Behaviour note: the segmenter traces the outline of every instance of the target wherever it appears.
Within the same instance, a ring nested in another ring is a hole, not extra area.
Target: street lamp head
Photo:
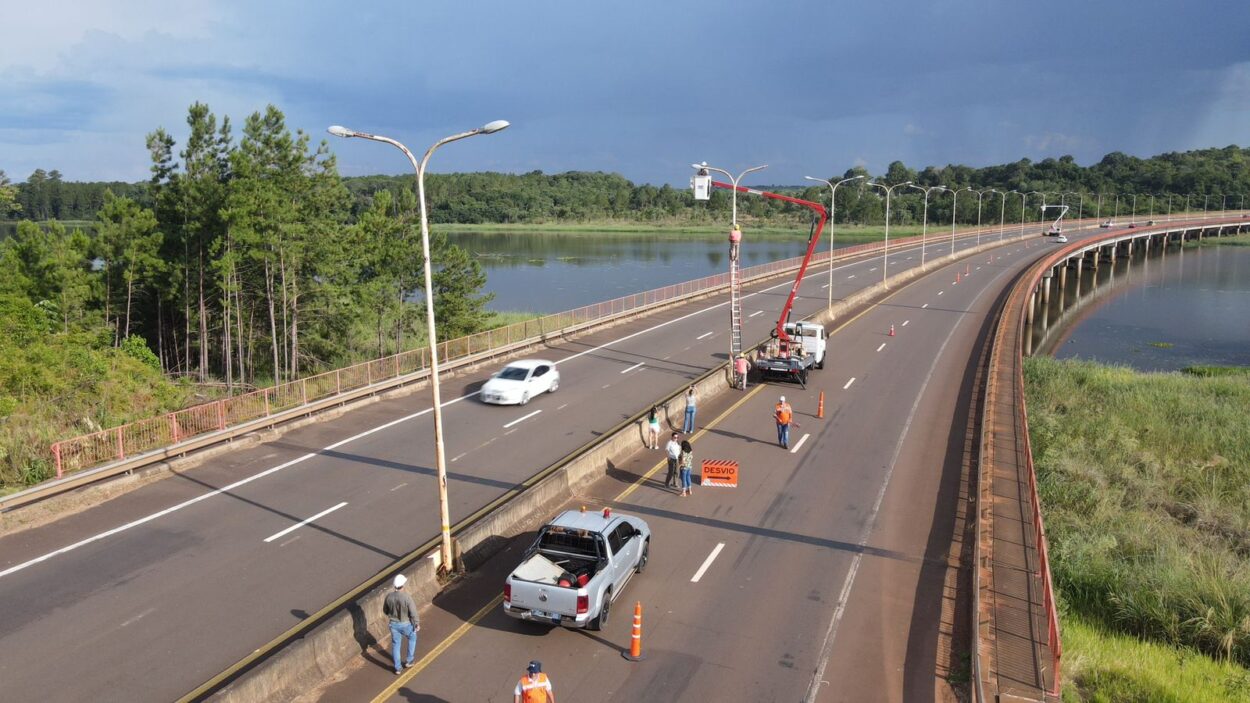
[[[829,182],[824,179],[816,178],[809,176],[805,176],[803,177],[807,180],[825,183],[827,184]]]
[[[490,134],[501,131],[511,125],[507,120],[495,120],[481,127],[479,131],[484,134]]]
[[[333,125],[327,128],[327,132],[334,136],[344,138],[348,138],[356,136],[356,132],[340,125]]]

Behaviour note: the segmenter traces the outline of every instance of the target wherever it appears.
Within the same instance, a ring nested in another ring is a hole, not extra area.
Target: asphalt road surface
[[[49,525],[0,538],[0,677],[9,700],[171,700],[193,688],[436,534],[438,514],[428,393],[417,393],[366,406],[140,489]],[[738,583],[742,588],[710,598],[694,587],[665,598],[674,616],[671,673],[692,695],[754,687],[778,663],[751,659],[758,638],[789,640],[767,656],[793,663],[788,698],[800,697],[801,681],[830,646],[828,677],[847,675],[861,681],[904,663],[912,653],[888,651],[853,606],[862,598],[866,611],[889,606],[859,584],[915,582],[926,570],[921,556],[879,562],[856,545],[897,533],[930,532],[942,475],[952,410],[978,316],[989,299],[979,281],[1003,280],[1005,267],[1032,255],[1021,243],[1010,243],[993,266],[974,261],[976,285],[953,287],[938,273],[899,293],[839,335],[828,368],[815,376],[831,396],[830,419],[796,432],[812,434],[794,455],[767,446],[772,392],[752,397],[758,406],[720,430],[744,445],[744,458],[768,462],[752,487],[727,494],[702,523],[682,519],[709,505],[706,490],[683,502],[651,490],[636,493],[658,531],[654,574],[640,582],[633,597],[704,558],[714,539],[727,544],[717,561],[734,575],[708,573],[707,583]],[[701,300],[534,353],[558,361],[562,388],[523,407],[485,406],[473,396],[488,371],[444,381],[444,418],[453,522],[726,358],[725,303]],[[761,339],[772,326],[792,281],[778,279],[745,291],[746,340]],[[880,256],[835,267],[834,299],[845,297],[882,274]],[[810,272],[795,306],[795,319],[825,306],[827,268]],[[856,669],[841,669],[840,647],[881,657]],[[891,248],[891,272],[920,263],[915,248]],[[551,633],[542,642],[579,642],[587,655],[585,634]],[[832,627],[826,611],[839,602],[844,583],[850,599]],[[927,249],[930,260],[948,251],[936,235]],[[886,339],[887,319],[897,325],[901,337]],[[907,485],[904,496],[882,489]],[[565,690],[575,682],[556,674]],[[834,637],[854,627],[856,637]],[[1034,247],[1050,241],[1030,236]]]

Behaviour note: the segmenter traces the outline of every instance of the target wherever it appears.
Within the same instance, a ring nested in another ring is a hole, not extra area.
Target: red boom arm
[[[790,312],[799,287],[815,250],[816,245],[827,219],[827,211],[821,204],[770,192],[758,190],[716,181],[712,181],[713,186],[721,188],[788,202],[808,207],[817,213],[819,217],[818,225],[809,239],[807,251],[777,323],[775,332],[778,339],[787,344],[791,340],[783,329]]]

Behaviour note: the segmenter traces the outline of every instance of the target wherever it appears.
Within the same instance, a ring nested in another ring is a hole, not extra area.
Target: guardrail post
[[[125,459],[123,426],[119,426],[116,430],[118,453],[118,459],[120,460]]]
[[[306,379],[301,379],[301,396],[302,404],[307,404]]]
[[[61,443],[57,442],[52,445],[52,448],[57,479],[63,477],[63,470],[61,452]]]
[[[336,386],[336,395],[341,394],[341,371],[338,369],[335,370]]]
[[[398,352],[391,357],[394,359],[394,377],[397,378],[401,375],[400,370],[400,355]]]
[[[226,427],[224,401],[217,401],[218,419],[218,429],[223,431]]]
[[[263,391],[263,395],[265,408],[265,416],[267,417],[271,415],[270,398],[270,387],[266,387]]]
[[[365,362],[366,370],[366,385],[372,385],[372,377],[371,368],[372,364],[369,362]]]
[[[176,445],[180,440],[177,419],[175,413],[169,413],[170,428],[172,441]]]

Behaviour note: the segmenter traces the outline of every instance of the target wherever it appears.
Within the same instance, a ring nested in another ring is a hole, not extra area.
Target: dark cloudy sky
[[[736,170],[768,162],[754,183],[798,183],[804,175],[827,176],[859,164],[878,174],[895,158],[915,167],[953,162],[980,165],[1071,154],[1086,165],[1115,150],[1137,155],[1250,142],[1250,2],[1243,0],[1033,2],[950,0],[928,2],[756,1],[362,0],[356,2],[195,0],[8,1],[0,27],[0,167],[18,182],[36,168],[59,169],[67,180],[143,180],[149,173],[143,135],[161,125],[182,141],[187,106],[198,99],[240,125],[246,115],[272,102],[286,113],[289,125],[322,136],[330,123],[392,136],[420,152],[438,138],[500,118],[514,123],[507,131],[449,146],[434,159],[432,171],[614,170],[637,182],[685,184],[693,160]],[[404,173],[408,165],[396,151],[364,141],[332,142],[343,174]]]

